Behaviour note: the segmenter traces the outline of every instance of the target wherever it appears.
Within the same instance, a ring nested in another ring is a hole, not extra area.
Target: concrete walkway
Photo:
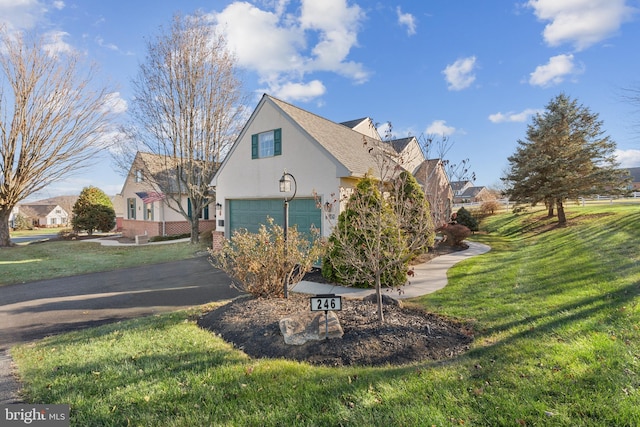
[[[394,293],[393,297],[399,299],[405,299],[412,298],[432,293],[445,287],[447,283],[447,270],[457,263],[473,256],[483,254],[489,251],[490,247],[481,243],[471,242],[467,242],[470,247],[466,250],[439,256],[425,263],[414,266],[414,276],[410,278],[410,283],[402,288],[403,293],[399,295]],[[291,289],[294,292],[309,294],[331,294],[340,295],[345,297],[358,298],[365,297],[370,294],[375,293],[375,289],[365,289],[345,287],[306,281],[301,281]]]

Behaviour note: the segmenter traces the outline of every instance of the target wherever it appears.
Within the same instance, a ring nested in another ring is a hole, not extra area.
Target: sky
[[[375,123],[391,123],[394,137],[431,135],[448,137],[447,159],[456,164],[469,158],[469,169],[476,174],[475,185],[497,188],[519,140],[525,139],[530,118],[562,92],[599,115],[604,130],[617,144],[617,155],[622,167],[640,167],[640,105],[627,100],[631,89],[640,90],[640,0],[424,0],[420,1],[332,0],[261,0],[245,1],[199,0],[107,1],[55,0],[0,0],[0,21],[11,31],[29,30],[45,36],[50,49],[77,52],[100,67],[98,78],[111,88],[112,104],[118,120],[126,121],[132,94],[131,84],[146,56],[146,43],[157,35],[161,26],[169,27],[174,13],[191,14],[201,10],[227,37],[229,46],[236,55],[252,110],[264,92],[336,122],[371,116]],[[125,179],[106,153],[91,168],[47,187],[32,198],[79,194],[83,187],[94,185],[112,196],[120,192]]]

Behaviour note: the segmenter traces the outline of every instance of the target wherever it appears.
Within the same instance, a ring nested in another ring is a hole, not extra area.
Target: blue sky
[[[471,0],[389,1],[362,0],[146,1],[0,0],[0,21],[13,30],[30,29],[46,35],[54,48],[76,50],[101,67],[100,78],[114,87],[113,104],[123,121],[131,95],[130,83],[146,53],[145,41],[157,34],[160,25],[169,25],[174,12],[188,14],[200,9],[227,34],[230,47],[236,52],[253,108],[264,92],[337,122],[368,116],[378,123],[391,121],[395,137],[426,134],[446,135],[453,144],[446,156],[455,163],[468,157],[478,185],[497,186],[519,139],[523,139],[532,114],[543,109],[550,100],[563,91],[599,115],[605,130],[618,144],[618,157],[623,167],[640,166],[640,106],[624,101],[625,89],[640,88],[640,0]],[[91,171],[52,185],[37,196],[47,197],[63,194],[78,194],[84,186],[94,185],[113,195],[121,190],[123,178],[106,155]]]

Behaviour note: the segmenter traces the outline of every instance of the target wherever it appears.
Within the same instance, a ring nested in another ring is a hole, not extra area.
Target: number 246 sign
[[[311,306],[311,311],[339,311],[342,309],[341,304],[341,296],[337,296],[333,294],[327,294],[325,295],[317,295],[310,298]]]

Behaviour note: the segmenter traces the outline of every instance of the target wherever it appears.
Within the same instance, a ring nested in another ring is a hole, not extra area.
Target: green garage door
[[[267,217],[274,218],[275,223],[281,226],[283,225],[284,211],[284,199],[252,199],[250,200],[229,200],[229,222],[231,234],[234,230],[243,228],[253,233],[258,231],[260,224],[266,224]],[[310,229],[312,225],[319,229],[321,226],[321,211],[317,207],[314,199],[295,199],[289,203],[289,224],[292,228],[295,224],[300,232],[306,232]]]

